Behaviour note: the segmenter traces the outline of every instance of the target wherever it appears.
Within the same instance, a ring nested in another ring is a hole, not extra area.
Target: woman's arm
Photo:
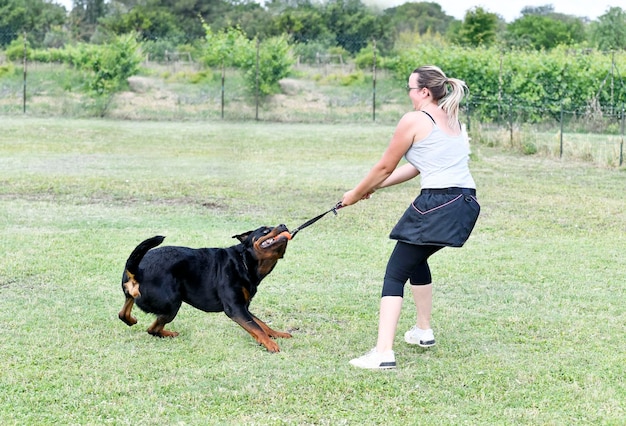
[[[419,171],[412,165],[407,163],[395,169],[393,173],[379,185],[376,189],[383,188],[391,186],[405,182],[419,175]]]
[[[389,145],[383,154],[381,158],[355,188],[345,193],[342,200],[344,206],[352,205],[362,199],[369,198],[369,195],[386,182],[387,179],[391,177],[398,164],[413,142],[415,131],[416,120],[412,113],[407,113],[399,122]],[[401,180],[399,179],[409,180],[406,176],[410,175],[403,166],[396,176],[392,178],[398,184]]]

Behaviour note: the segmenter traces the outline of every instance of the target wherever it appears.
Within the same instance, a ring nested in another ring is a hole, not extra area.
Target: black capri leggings
[[[382,297],[389,296],[403,296],[405,283],[409,280],[411,285],[425,285],[433,283],[427,260],[430,256],[442,248],[442,246],[424,245],[418,245],[410,244],[398,241],[392,253],[388,262],[383,284]]]

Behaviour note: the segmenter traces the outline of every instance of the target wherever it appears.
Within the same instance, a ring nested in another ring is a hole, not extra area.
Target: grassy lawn
[[[401,336],[416,320],[408,289],[395,346],[398,370],[383,372],[358,371],[347,362],[374,346],[382,275],[393,244],[387,237],[391,227],[418,191],[419,181],[381,191],[368,200],[329,216],[299,233],[252,303],[252,311],[279,330],[292,330],[293,339],[279,340],[280,354],[269,354],[224,314],[206,314],[185,305],[169,328],[182,333],[176,339],[157,339],[144,332],[153,318],[135,309],[139,323],[131,329],[116,318],[124,300],[120,285],[123,263],[137,243],[155,234],[167,235],[165,245],[224,246],[236,243],[230,236],[263,225],[286,224],[291,228],[328,209],[378,160],[394,129],[385,125],[135,122],[2,117],[0,128],[0,261],[0,424],[161,425],[517,425],[626,424],[626,301],[626,173],[575,162],[509,154],[482,146],[474,146],[473,170],[483,210],[473,235],[463,249],[445,249],[431,259],[435,291],[433,323],[439,344],[430,351],[407,346]]]

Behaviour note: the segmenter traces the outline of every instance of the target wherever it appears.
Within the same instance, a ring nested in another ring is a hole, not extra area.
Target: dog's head
[[[283,258],[288,242],[292,237],[285,225],[281,224],[273,228],[264,226],[252,231],[233,236],[233,238],[237,238],[244,246],[250,250],[255,258],[258,262],[258,266],[257,270],[260,276],[263,277],[270,273],[279,259]]]

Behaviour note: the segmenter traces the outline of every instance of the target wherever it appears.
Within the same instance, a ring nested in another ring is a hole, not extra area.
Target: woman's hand
[[[345,193],[341,201],[342,206],[347,206],[355,204],[359,201],[362,200],[368,199],[370,198],[373,191],[367,193],[360,197],[358,196],[360,195],[353,190],[350,190]]]

